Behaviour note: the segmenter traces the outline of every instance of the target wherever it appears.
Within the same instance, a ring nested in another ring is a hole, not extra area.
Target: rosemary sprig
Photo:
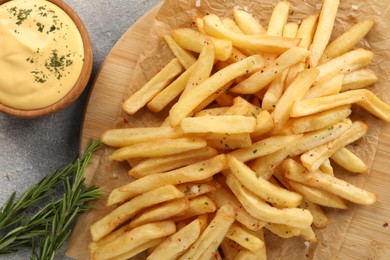
[[[61,247],[70,233],[69,227],[77,214],[82,213],[92,207],[84,203],[98,199],[101,194],[100,190],[96,187],[85,187],[83,173],[90,160],[93,152],[98,149],[100,142],[98,141],[91,144],[86,151],[84,155],[65,168],[55,171],[43,179],[35,186],[24,193],[18,201],[14,202],[15,194],[12,194],[1,213],[0,217],[3,221],[5,227],[16,226],[0,238],[0,254],[6,254],[16,251],[22,246],[33,244],[33,253],[31,259],[53,259],[56,253]],[[54,194],[56,186],[61,183],[64,187],[64,194],[58,201],[53,201],[41,209],[31,217],[27,217],[23,215],[15,218],[16,215],[22,212],[35,202]],[[34,239],[39,239],[39,252],[35,248]],[[50,193],[48,195],[44,194],[46,192]]]

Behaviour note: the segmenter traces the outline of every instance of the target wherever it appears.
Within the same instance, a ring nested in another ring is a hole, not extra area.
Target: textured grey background
[[[85,107],[88,93],[91,87],[91,82],[82,95],[76,102],[60,112],[46,117],[34,119],[23,119],[10,116],[0,113],[0,208],[13,191],[21,192],[35,183],[52,170],[71,161],[78,153],[83,112]],[[93,71],[90,83],[94,77],[99,67],[110,50],[124,32],[138,19],[162,0],[63,0],[75,10],[83,21],[88,30],[93,45],[94,55],[94,62]],[[15,260],[29,259],[31,251],[26,249],[12,255],[0,256],[0,259]],[[55,259],[67,259],[63,250]]]

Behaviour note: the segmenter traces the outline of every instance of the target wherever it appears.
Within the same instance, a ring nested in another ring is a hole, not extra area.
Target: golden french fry
[[[245,249],[241,249],[234,259],[235,260],[266,260],[267,258],[266,249],[266,245],[255,252],[251,252],[251,251]],[[261,240],[264,241],[263,229],[261,229],[254,232],[252,233]]]
[[[291,66],[301,61],[311,53],[303,48],[293,47],[288,50],[282,54],[276,59],[267,66],[254,74],[248,78],[242,81],[232,88],[231,91],[235,93],[246,94],[252,94],[257,92],[267,86],[270,82],[278,77]]]
[[[312,243],[316,243],[317,242],[317,238],[315,233],[311,226],[308,227],[300,230],[300,236],[306,241],[308,241]]]
[[[161,243],[163,240],[164,242],[164,238],[157,238],[159,239],[154,239],[142,244],[127,252],[123,254],[116,257],[110,258],[112,260],[125,260],[130,259],[134,256],[138,255],[140,253],[148,250],[155,247]]]
[[[296,227],[291,226],[282,224],[271,223],[267,223],[264,228],[265,228],[273,233],[279,237],[284,238],[289,238],[300,235],[300,233],[301,229]]]
[[[111,241],[95,250],[91,258],[96,260],[105,259],[110,259],[122,255],[151,240],[164,237],[174,233],[176,231],[176,227],[173,221],[164,221],[162,222],[152,223],[141,226],[133,229],[127,232],[115,240]]]
[[[312,98],[326,96],[336,94],[338,94],[342,88],[344,74],[340,73],[335,75],[327,80],[324,81],[319,84],[314,86],[308,90],[304,98],[306,99],[308,98]]]
[[[211,252],[211,254],[216,251],[218,247],[224,238],[230,227],[234,221],[234,210],[232,206],[228,205],[224,205],[218,210],[215,216],[207,227],[202,233],[196,242],[190,247],[186,253],[179,258],[180,260],[191,259],[209,259],[203,254],[207,249],[207,252]],[[199,258],[203,255],[204,258]],[[211,246],[214,248],[209,248]]]
[[[158,260],[162,259],[171,260],[175,260],[181,255],[196,241],[199,236],[201,232],[199,219],[195,219],[189,224],[184,227],[174,234],[170,236],[166,239],[154,249],[152,253],[147,257],[147,260]]]
[[[312,131],[321,129],[332,125],[348,117],[352,112],[349,105],[345,105],[343,106],[335,107],[335,108],[327,110],[326,111],[307,116],[299,118],[294,119],[291,126],[293,133],[298,134]]]
[[[255,131],[250,134],[252,138],[254,138],[262,135],[268,132],[273,129],[275,125],[274,122],[274,121],[271,115],[267,110],[263,110],[263,111],[256,115],[256,124]]]
[[[286,23],[283,28],[283,36],[286,37],[291,38],[295,38],[298,30],[298,23],[294,22],[288,22],[290,23]]]
[[[287,71],[284,71],[281,76],[280,76],[272,81],[269,86],[264,95],[262,102],[262,109],[270,111],[273,111],[278,101],[282,95],[285,88],[285,81],[287,73]]]
[[[366,172],[368,168],[367,167],[365,163],[356,155],[347,149],[347,148],[344,147],[337,150],[337,151],[332,154],[330,158],[339,165],[350,172],[355,173],[361,173]]]
[[[324,0],[322,4],[322,9],[319,18],[317,27],[316,32],[314,36],[313,41],[310,47],[311,54],[309,58],[309,63],[311,67],[316,67],[328,43],[332,33],[337,12],[339,3],[339,0]]]
[[[278,207],[285,208],[292,208],[297,207],[300,203],[302,196],[295,192],[290,191],[279,186],[273,184],[267,180],[263,179],[242,162],[236,159],[234,156],[230,155],[228,158],[228,164],[232,174],[233,174],[242,185],[254,194]]]
[[[286,178],[296,181],[315,187],[325,190],[341,197],[352,202],[359,204],[367,204],[367,205],[375,203],[377,195],[368,191],[362,189],[344,181],[333,176],[328,175],[321,172],[320,171],[310,172],[305,171],[303,166],[301,166],[301,171],[290,171],[286,172]],[[289,168],[291,164],[299,164],[291,159],[287,159],[283,164],[284,168]]]
[[[217,149],[237,149],[245,147],[248,147],[252,145],[252,142],[250,134],[248,133],[231,134],[227,133],[222,134],[220,133],[209,133],[204,136],[209,146],[210,146]]]
[[[299,43],[301,39],[291,38],[285,38],[276,36],[262,35],[244,35],[232,32],[226,29],[223,25],[219,17],[213,14],[203,16],[204,25],[204,29],[206,33],[214,37],[230,40],[235,47],[242,49],[246,49],[252,51],[277,54],[280,54],[293,47],[296,47]]]
[[[134,177],[139,178],[155,173],[159,173],[166,172],[172,170],[195,163],[199,161],[205,160],[217,155],[217,151],[210,147],[205,147],[203,148],[197,149],[186,152],[181,153],[168,156],[148,158],[141,161],[129,171],[129,175]]]
[[[239,244],[243,247],[253,252],[257,252],[260,248],[265,246],[263,241],[255,236],[247,229],[236,223],[233,223],[228,231],[226,235],[226,237],[234,241]]]
[[[225,115],[237,115],[254,116],[258,115],[261,111],[261,108],[252,104],[244,99],[244,98],[238,96],[233,99],[233,104],[225,113]]]
[[[223,115],[231,108],[226,106],[227,107],[217,107],[204,109],[196,113],[194,116],[198,117],[199,116],[206,116],[204,115],[215,116]]]
[[[176,222],[186,219],[189,219],[195,216],[203,215],[209,213],[216,212],[217,208],[214,202],[208,197],[204,195],[202,195],[194,198],[189,201],[189,205],[185,212],[184,211],[182,215],[179,215],[172,218]]]
[[[172,37],[168,35],[164,35],[163,37],[168,45],[168,46],[180,63],[185,69],[189,69],[196,61],[196,59],[191,53],[184,49],[176,43]]]
[[[171,81],[182,72],[182,67],[176,58],[171,61],[158,73],[136,92],[129,97],[123,104],[123,110],[130,114],[134,114],[140,109],[147,103],[163,89],[168,86]]]
[[[255,218],[249,214],[243,208],[241,204],[230,190],[223,188],[225,187],[220,187],[215,191],[214,191],[209,194],[210,198],[214,201],[218,208],[222,207],[224,205],[231,205],[234,209],[236,213],[236,220],[244,226],[251,230],[257,230],[262,228],[265,224],[265,222]]]
[[[356,24],[339,36],[329,44],[327,46],[320,61],[326,61],[333,58],[341,55],[347,52],[353,48],[371,29],[375,22],[373,19],[367,19],[363,21]]]
[[[153,207],[146,210],[138,215],[139,216],[134,217],[128,225],[128,228],[132,228],[149,223],[162,221],[168,219],[173,216],[179,215],[185,212],[185,211],[189,206],[189,201],[185,198],[181,198],[176,200],[166,202]]]
[[[226,17],[225,17],[221,19],[221,21],[225,28],[231,31],[236,33],[243,34],[243,32],[236,23],[233,19]]]
[[[232,42],[229,40],[218,38],[211,37],[200,32],[187,28],[179,28],[172,31],[172,35],[174,39],[179,45],[185,49],[195,52],[199,53],[202,51],[203,47],[207,41],[207,39],[211,39],[214,44],[215,50],[215,58],[222,61],[226,60],[231,56],[232,52]]]
[[[166,185],[150,191],[146,192],[123,204],[117,208],[112,211],[104,217],[91,225],[90,230],[92,236],[92,240],[96,241],[100,239],[111,232],[117,227],[131,218],[143,209],[144,209],[162,202],[184,197],[184,194],[172,185]]]
[[[200,17],[198,16],[194,18],[194,20],[196,27],[198,30],[200,32],[204,34],[205,34],[204,30],[203,29],[203,19]]]
[[[267,35],[276,36],[282,36],[283,30],[284,27],[287,22],[288,17],[289,13],[290,3],[286,1],[279,1],[275,6],[271,15],[267,29]]]
[[[237,133],[249,133],[254,132],[256,124],[256,120],[254,117],[250,117],[238,115],[224,115],[220,116],[210,116],[194,117],[190,117],[184,118],[181,122],[180,127],[184,133],[226,133],[230,134]]]
[[[333,168],[329,159],[326,159],[321,165],[318,169],[326,174],[328,174],[334,176],[334,173]]]
[[[288,120],[290,116],[290,111],[294,103],[295,102],[301,100],[309,89],[318,76],[319,72],[317,69],[306,69],[298,74],[297,76],[283,94],[276,105],[273,114],[275,125],[276,130],[283,128]]]
[[[307,200],[305,200],[301,203],[301,207],[309,210],[311,213],[313,217],[313,225],[318,228],[323,228],[327,226],[329,222],[329,220],[322,209],[319,205]]]
[[[171,109],[169,113],[170,121],[171,125],[175,126],[179,124],[181,120],[191,114],[193,110],[213,93],[216,92],[226,84],[236,78],[251,72],[257,70],[263,66],[265,62],[263,56],[259,55],[253,55],[239,62],[231,64],[218,72],[214,74],[192,90],[175,104]]]
[[[248,190],[242,186],[240,182],[231,174],[229,174],[226,180],[226,182],[229,187],[246,210],[250,214],[256,218],[263,220],[267,222],[290,225],[296,227],[301,228],[305,228],[311,225],[312,221],[312,217],[309,211],[303,209],[293,208],[279,208],[273,207],[268,204]]]
[[[110,158],[114,160],[121,161],[132,158],[142,158],[151,157],[166,156],[179,153],[202,148],[208,146],[205,140],[201,138],[196,137],[192,138],[184,138],[170,139],[163,139],[134,144],[123,147],[118,149],[111,154]]]
[[[234,20],[236,21],[237,25],[244,34],[251,35],[261,35],[266,33],[266,31],[264,28],[256,18],[251,14],[243,10],[235,9],[233,11]]]
[[[122,147],[138,143],[157,140],[162,139],[177,138],[183,136],[182,131],[178,128],[174,128],[167,126],[169,127],[150,127],[132,128],[128,128],[112,129],[105,131],[101,137],[101,141],[105,144],[114,147]]]
[[[350,90],[362,88],[369,86],[375,83],[378,79],[374,72],[371,70],[367,68],[362,68],[364,69],[357,70],[349,73],[344,76],[342,84],[341,92],[344,92]]]
[[[350,144],[359,139],[367,133],[368,127],[366,123],[359,121],[355,121],[349,129],[340,136],[327,143],[316,147],[300,155],[300,159],[302,163],[308,171],[313,171],[318,170],[322,163],[327,159],[334,153],[345,146]]]
[[[216,186],[215,183],[211,182],[209,183],[191,183],[183,184],[176,186],[180,191],[184,193],[186,198],[189,199],[191,199],[204,194],[215,191],[216,190]]]
[[[349,105],[354,103],[362,107],[372,114],[381,119],[387,122],[390,122],[390,106],[377,97],[374,93],[366,89],[360,89],[348,91],[338,94],[319,98],[305,99],[297,102],[293,105],[290,116],[295,117],[299,117],[316,113],[320,112],[340,106],[345,105]]]
[[[152,174],[133,181],[121,187],[114,189],[110,194],[108,200],[108,205],[111,205],[123,202],[137,195],[154,189],[161,186],[169,184],[180,184],[188,182],[193,182],[206,179],[212,176],[226,167],[226,157],[223,153],[210,159],[192,164],[178,169],[163,173]]]

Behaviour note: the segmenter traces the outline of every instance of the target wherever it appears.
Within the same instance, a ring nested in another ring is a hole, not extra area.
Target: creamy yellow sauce
[[[13,108],[26,110],[43,108],[53,104],[65,96],[71,89],[78,79],[83,65],[84,55],[82,39],[77,27],[69,16],[57,6],[48,1],[42,0],[13,0],[0,5],[0,103]]]

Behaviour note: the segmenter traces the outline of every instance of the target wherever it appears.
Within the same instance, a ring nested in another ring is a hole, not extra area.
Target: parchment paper
[[[139,88],[156,73],[173,57],[161,36],[175,28],[192,26],[193,17],[202,16],[208,13],[214,13],[220,16],[232,16],[232,7],[238,7],[248,11],[255,15],[265,27],[277,0],[222,0],[216,1],[210,0],[192,1],[176,0],[166,0],[162,6],[151,29],[147,44],[137,66],[134,76],[133,83]],[[387,0],[373,0],[365,1],[341,0],[332,38],[340,34],[358,21],[373,17],[377,23],[361,44],[375,53],[375,59],[370,68],[374,70],[379,78],[378,82],[370,89],[388,103],[389,95],[386,87],[390,73],[390,40],[389,36],[390,24],[390,6]],[[319,243],[308,245],[299,237],[288,239],[281,239],[267,232],[266,241],[268,259],[337,259],[337,254],[347,232],[350,221],[353,217],[357,206],[350,202],[349,209],[344,211],[329,209],[325,210],[331,223],[325,228],[315,230]],[[127,164],[112,162],[106,158],[113,150],[105,146],[101,160],[92,182],[100,187],[107,193],[101,200],[95,203],[96,209],[85,214],[80,217],[74,231],[68,250],[68,256],[79,259],[89,259],[87,245],[91,241],[88,226],[113,209],[104,206],[109,191],[130,181],[127,172],[129,168]],[[374,158],[382,122],[361,109],[355,108],[355,118],[362,119],[369,123],[369,132],[353,149],[366,163],[370,168]],[[127,126],[136,127],[158,125],[165,117],[167,110],[156,115],[144,109],[133,116],[129,116],[124,113],[119,115],[117,127]],[[321,0],[291,0],[290,14],[289,21],[299,21],[308,15],[320,12]],[[345,173],[338,167],[336,175],[358,186],[364,186],[365,178],[370,174],[353,175]],[[196,2],[200,2],[200,6],[196,7]]]

